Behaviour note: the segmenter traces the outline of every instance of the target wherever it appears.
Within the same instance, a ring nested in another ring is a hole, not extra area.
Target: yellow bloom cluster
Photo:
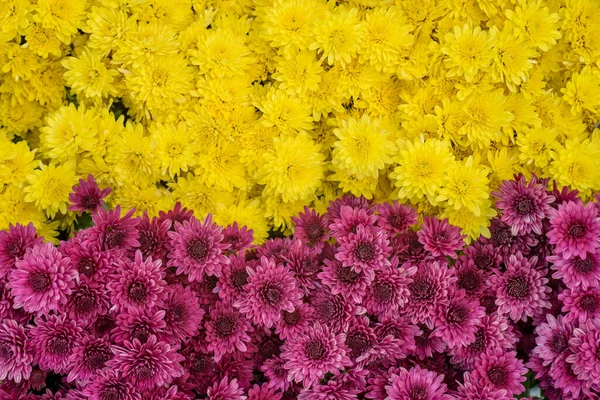
[[[489,193],[516,173],[549,177],[580,191],[584,198],[600,188],[600,4],[597,0],[37,0],[3,0],[0,9],[0,230],[12,223],[32,221],[48,238],[72,227],[75,215],[67,210],[68,193],[78,178],[93,174],[100,185],[114,188],[108,202],[154,214],[178,201],[201,217],[211,211],[220,225],[237,221],[254,229],[258,243],[266,238],[270,229],[290,230],[290,218],[307,205],[321,209],[344,192],[384,201],[394,199],[413,204],[423,213],[442,215],[472,238],[488,234],[489,218],[495,215]]]

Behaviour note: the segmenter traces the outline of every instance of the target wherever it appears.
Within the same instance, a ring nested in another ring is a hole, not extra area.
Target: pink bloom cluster
[[[418,218],[416,211],[400,203],[374,204],[363,198],[345,196],[331,203],[325,216],[307,208],[295,219],[294,237],[269,239],[263,246],[253,246],[252,231],[236,224],[223,228],[214,224],[210,215],[202,221],[180,205],[154,218],[133,216],[133,211],[106,210],[101,199],[109,192],[98,189],[92,177],[80,182],[72,197],[74,210],[93,212],[93,225],[55,247],[38,236],[33,226],[16,226],[0,234],[0,399],[183,400],[201,398],[216,400],[349,400],[353,399],[394,400],[507,400],[526,393],[525,383],[529,369],[548,399],[597,399],[600,392],[600,208],[594,203],[584,204],[573,191],[547,190],[548,181],[517,179],[504,182],[496,194],[499,216],[492,221],[490,238],[481,238],[467,247],[459,229],[436,217]]]

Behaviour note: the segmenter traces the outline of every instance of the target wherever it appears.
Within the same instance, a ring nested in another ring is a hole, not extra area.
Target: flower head
[[[600,220],[598,220],[598,210],[591,202],[586,205],[580,202],[568,202],[559,206],[557,211],[551,216],[550,221],[552,229],[547,233],[551,244],[556,244],[555,253],[560,254],[567,258],[576,255],[582,258],[585,257],[587,252],[594,252],[600,245],[598,238],[600,235]]]
[[[516,352],[512,351],[508,351],[498,348],[488,350],[475,360],[474,370],[472,371],[473,380],[487,386],[497,389],[503,389],[514,395],[522,393],[525,388],[522,383],[526,380],[525,374],[527,370],[524,366],[521,360],[516,357]]]
[[[558,299],[563,303],[562,311],[567,313],[565,317],[566,321],[577,321],[582,324],[589,320],[599,318],[600,316],[600,287],[591,287],[587,289],[578,287],[573,289],[566,289],[558,295]]]
[[[372,230],[359,224],[356,233],[350,233],[345,237],[339,239],[340,245],[336,253],[335,257],[342,262],[344,266],[352,266],[357,273],[363,271],[368,274],[372,275],[376,270],[380,270],[391,265],[388,259],[391,250],[388,239],[382,230]]]
[[[400,234],[417,222],[417,213],[412,207],[400,204],[396,201],[389,203],[383,203],[377,206],[378,213],[377,218],[377,225],[390,234]]]
[[[80,179],[78,185],[73,186],[72,191],[69,195],[69,201],[72,205],[69,208],[70,211],[88,212],[93,214],[98,208],[102,208],[104,205],[103,199],[111,193],[111,188],[100,189],[97,184],[92,175],[91,174],[87,176],[87,180]]]
[[[40,170],[37,169],[27,176],[28,185],[24,189],[26,193],[25,200],[30,202],[34,202],[39,207],[44,210],[49,217],[54,218],[59,211],[63,214],[67,214],[67,201],[72,187],[75,182],[75,173],[73,168],[66,164],[57,166],[51,165],[50,166],[42,165]]]
[[[563,354],[567,349],[569,345],[569,341],[573,335],[574,325],[566,321],[562,315],[557,318],[549,314],[546,316],[547,321],[537,326],[535,331],[536,335],[536,346],[533,351],[540,359],[544,366],[550,365],[555,359]]]
[[[215,360],[219,361],[224,355],[238,351],[241,352],[247,352],[252,348],[250,335],[254,330],[250,322],[245,317],[228,305],[218,302],[212,306],[210,313],[209,318],[204,325],[206,332],[206,339],[208,343],[208,350],[215,353]]]
[[[134,388],[134,386],[128,381],[123,378],[123,374],[120,370],[108,369],[102,372],[98,375],[85,387],[83,393],[92,400],[103,400],[110,398],[121,400],[142,400],[141,392]]]
[[[335,260],[325,259],[323,271],[318,274],[322,283],[329,288],[334,295],[341,294],[346,298],[351,299],[356,302],[361,302],[366,293],[372,279],[371,275],[364,272],[365,271],[358,272],[351,266],[344,266],[341,261]]]
[[[73,320],[67,319],[66,315],[51,315],[45,318],[37,317],[35,321],[36,326],[32,327],[30,331],[30,347],[34,357],[34,363],[37,363],[42,370],[52,370],[60,374],[68,373],[69,363],[69,359],[77,347],[77,344],[82,334],[82,328]]]
[[[411,276],[412,282],[409,283],[408,288],[410,295],[405,307],[406,315],[410,316],[412,323],[424,323],[429,320],[434,314],[437,308],[447,304],[448,289],[450,285],[455,279],[444,265],[436,262],[432,263],[427,263],[420,266],[417,272]]]
[[[478,299],[471,299],[467,298],[466,293],[459,290],[454,290],[449,295],[449,301],[447,305],[440,305],[436,311],[434,318],[434,323],[436,328],[432,335],[442,338],[447,343],[449,347],[464,346],[474,341],[482,319],[485,314],[485,309],[479,305]]]
[[[295,227],[294,237],[298,239],[303,243],[309,246],[319,249],[323,248],[323,243],[327,241],[329,237],[327,230],[327,224],[325,218],[317,213],[317,212],[305,206],[304,213],[299,213],[298,217],[291,217]]]
[[[129,210],[126,214],[121,217],[121,209],[119,205],[113,210],[107,211],[99,208],[92,218],[94,226],[87,230],[88,234],[86,240],[90,242],[94,242],[98,244],[102,250],[130,250],[140,246],[138,239],[139,235],[136,228],[140,220],[133,219],[134,209]]]
[[[3,322],[0,325],[0,380],[4,381],[7,379],[19,383],[23,380],[28,380],[32,371],[31,363],[33,360],[33,356],[30,352],[28,346],[28,337],[26,328],[19,324],[15,320],[3,318]]]
[[[387,394],[390,399],[411,399],[418,398],[430,400],[448,400],[452,398],[447,393],[447,387],[443,382],[443,376],[431,371],[424,369],[417,365],[409,370],[402,367],[398,373],[392,373],[389,379],[389,383],[386,387]]]
[[[146,212],[144,212],[137,227],[139,237],[138,238],[140,245],[138,249],[140,250],[144,259],[149,258],[156,260],[165,258],[167,252],[168,238],[168,233],[173,223],[169,220],[161,220],[157,218],[153,218],[151,220]]]
[[[170,285],[166,292],[163,308],[165,312],[164,318],[165,324],[165,335],[170,343],[177,343],[187,339],[196,335],[201,325],[205,311],[200,307],[198,299],[192,290],[188,287],[185,288],[179,285]]]
[[[380,318],[395,315],[404,305],[408,301],[409,293],[408,285],[411,281],[409,277],[417,271],[416,267],[405,268],[396,266],[397,260],[392,266],[375,272],[375,275],[367,288],[363,303],[368,312]]]
[[[0,231],[0,278],[9,274],[10,270],[14,268],[17,261],[23,259],[26,253],[27,249],[34,247],[42,243],[43,238],[37,236],[37,232],[32,222],[26,226],[19,224],[10,226],[8,230],[4,230]]]
[[[118,344],[122,344],[126,341],[132,342],[135,339],[144,344],[152,335],[159,337],[163,337],[166,326],[165,317],[166,312],[163,310],[153,312],[143,311],[135,308],[128,311],[121,312],[118,316],[114,328],[111,329],[111,339]]]
[[[587,252],[583,258],[577,255],[565,258],[561,255],[551,256],[546,259],[552,263],[551,268],[557,271],[552,275],[556,279],[561,279],[568,288],[574,288],[580,286],[584,289],[591,287],[596,287],[600,282],[600,253],[595,252],[593,253]]]
[[[109,300],[109,294],[104,285],[93,281],[89,282],[85,280],[80,279],[79,283],[74,286],[71,293],[68,297],[66,306],[64,308],[64,312],[72,319],[80,321],[82,324],[95,322],[98,316],[106,313],[110,309]]]
[[[573,371],[578,379],[585,382],[587,385],[594,386],[600,382],[600,369],[597,365],[597,356],[600,352],[600,324],[597,319],[589,321],[578,328],[574,329],[573,334],[568,343],[573,353],[566,358],[567,363],[572,363]]]
[[[447,219],[441,220],[435,218],[425,217],[421,230],[418,232],[419,242],[421,242],[426,250],[430,252],[434,257],[447,256],[457,258],[456,251],[461,250],[464,245],[464,235],[461,235],[459,228],[449,224]]]
[[[73,353],[69,358],[70,370],[67,379],[69,382],[76,381],[83,383],[87,383],[92,377],[102,371],[106,366],[106,364],[113,356],[110,343],[106,337],[97,338],[92,335],[84,334],[77,343]]]
[[[236,221],[232,225],[228,225],[223,231],[223,242],[230,245],[226,250],[230,253],[242,253],[251,246],[253,242],[253,230],[244,225],[240,227]]]
[[[247,397],[243,395],[244,391],[238,384],[237,380],[232,378],[231,382],[227,376],[216,382],[212,385],[214,386],[209,387],[206,394],[208,400],[243,400]]]

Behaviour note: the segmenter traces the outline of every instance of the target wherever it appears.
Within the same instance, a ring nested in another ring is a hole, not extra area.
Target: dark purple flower
[[[183,207],[181,203],[177,202],[172,210],[167,211],[169,212],[159,211],[158,218],[160,223],[167,220],[171,222],[171,227],[172,231],[177,222],[182,223],[185,221],[188,221],[193,218],[194,215],[193,210],[189,210],[185,207]]]
[[[407,229],[417,223],[417,212],[411,207],[406,205],[400,204],[396,200],[391,203],[382,203],[377,206],[378,215],[377,216],[377,225],[391,235],[404,233],[403,232]]]
[[[463,290],[468,296],[478,298],[481,293],[485,290],[487,282],[487,275],[481,270],[476,267],[473,260],[470,258],[462,256],[458,260],[455,265],[455,275],[457,279],[456,284],[459,289]]]
[[[266,361],[259,369],[266,375],[264,376],[268,379],[267,386],[274,388],[278,390],[285,391],[290,387],[291,383],[287,380],[288,372],[284,367],[286,361],[279,357],[274,357]]]
[[[480,238],[481,243],[485,245],[491,244],[495,252],[506,258],[511,255],[520,252],[523,254],[528,254],[530,248],[537,244],[533,234],[513,235],[510,226],[498,219],[492,219],[490,228],[491,238]]]
[[[28,350],[28,337],[26,328],[18,324],[17,321],[10,319],[3,319],[0,325],[0,381],[9,380],[19,383],[23,380],[29,379],[32,371],[31,363],[33,359],[32,355]]]
[[[105,287],[98,283],[91,281],[89,283],[85,280],[82,280],[73,288],[71,293],[68,297],[64,312],[68,314],[69,318],[80,321],[85,324],[89,324],[94,323],[98,316],[107,313],[110,307],[109,302],[109,295]]]
[[[552,314],[546,314],[547,322],[543,323],[536,327],[535,331],[536,335],[536,346],[533,351],[540,359],[544,366],[550,365],[555,359],[563,354],[569,345],[569,341],[573,334],[574,325],[566,321],[562,315],[555,318]]]
[[[206,352],[194,350],[191,346],[187,346],[182,353],[185,358],[183,365],[186,371],[187,383],[194,389],[201,393],[205,393],[207,388],[213,383],[217,375],[217,366],[212,355]]]
[[[476,241],[471,245],[465,248],[464,253],[466,258],[472,261],[475,267],[485,273],[491,272],[499,267],[502,260],[502,254],[494,248],[493,244],[484,244],[480,241]]]
[[[355,400],[357,395],[361,391],[346,387],[341,383],[333,379],[324,384],[314,385],[309,389],[302,389],[298,396],[298,400],[328,400],[332,399],[341,400]]]
[[[569,258],[574,255],[584,258],[588,252],[594,253],[600,245],[598,238],[600,235],[600,221],[598,217],[598,210],[592,202],[584,206],[583,202],[568,202],[559,206],[557,210],[553,212],[550,220],[552,228],[548,233],[550,243],[555,245],[555,254],[562,254],[564,258]]]
[[[353,319],[350,324],[349,328],[345,333],[345,344],[348,349],[348,356],[353,360],[355,360],[366,352],[374,345],[377,340],[377,336],[374,331],[369,325],[369,318],[362,316],[360,316]]]
[[[277,392],[274,388],[270,388],[267,384],[257,385],[255,384],[248,392],[247,400],[281,400],[282,396],[281,392]]]
[[[235,357],[236,354],[225,356],[218,361],[217,366],[217,381],[229,376],[229,380],[236,379],[239,387],[245,390],[249,389],[251,386],[250,382],[254,379],[253,372],[253,368],[254,364],[252,360],[241,357]]]
[[[367,287],[370,285],[372,278],[370,274],[366,274],[364,271],[358,272],[351,266],[344,266],[341,261],[333,259],[325,259],[323,271],[318,274],[321,281],[334,295],[340,294],[346,298],[357,303],[361,302],[367,291]]]
[[[70,382],[76,381],[85,384],[95,375],[102,371],[106,366],[106,364],[113,356],[110,343],[106,337],[102,337],[98,338],[93,335],[85,334],[77,341],[74,351],[69,360],[69,372],[66,380]]]
[[[600,286],[600,253],[591,253],[587,252],[584,258],[577,255],[567,258],[565,258],[561,255],[552,256],[548,257],[548,261],[552,263],[550,268],[557,271],[553,274],[553,278],[562,280],[568,288],[573,288],[580,286],[584,289],[594,286]]]
[[[293,273],[298,286],[305,294],[309,294],[312,290],[322,287],[318,279],[318,274],[321,270],[322,263],[320,260],[318,251],[314,248],[304,245],[297,239],[293,241],[289,250],[286,254],[281,256],[283,262]]]
[[[143,258],[151,258],[157,260],[163,260],[167,253],[167,245],[169,240],[168,233],[171,227],[171,221],[169,220],[160,221],[156,218],[150,219],[147,213],[144,212],[137,227],[138,235],[138,239],[140,246],[136,249],[141,251]]]
[[[112,271],[112,266],[120,257],[115,257],[112,253],[100,250],[100,244],[87,241],[88,234],[88,230],[80,230],[73,238],[66,242],[62,242],[59,249],[63,255],[70,258],[71,266],[77,271],[80,280],[100,282],[105,282]]]
[[[37,232],[32,222],[25,226],[18,223],[15,227],[11,224],[8,231],[4,230],[0,231],[0,279],[9,275],[9,271],[13,269],[18,260],[22,260],[26,253],[27,249],[35,247],[42,244],[43,238],[37,236]]]
[[[275,328],[275,332],[283,339],[288,339],[304,331],[314,320],[314,310],[309,304],[303,303],[294,308],[294,310],[290,312],[286,311],[282,311],[281,316]]]
[[[365,229],[374,231],[377,220],[373,213],[363,208],[355,208],[348,206],[342,206],[339,218],[334,219],[332,223],[328,225],[332,236],[339,241],[342,238],[346,237],[352,233],[356,233],[359,227],[361,226]]]
[[[298,217],[291,217],[295,228],[294,237],[298,239],[304,244],[310,247],[314,247],[318,250],[322,249],[323,245],[329,238],[327,223],[324,217],[320,215],[314,210],[304,206],[304,213],[299,213]]]
[[[495,389],[490,386],[481,383],[474,380],[470,372],[466,372],[464,375],[464,382],[459,385],[458,392],[459,396],[458,398],[466,400],[512,400],[513,396],[505,389]]]
[[[223,265],[221,275],[218,279],[217,286],[218,297],[225,303],[232,304],[242,299],[245,295],[249,276],[248,271],[253,270],[257,263],[256,261],[246,261],[243,254],[231,254],[229,257],[229,263]]]
[[[59,315],[54,314],[44,318],[39,317],[35,319],[35,326],[31,327],[29,336],[30,338],[30,350],[34,357],[34,363],[37,363],[42,370],[52,370],[60,374],[68,373],[69,359],[74,352],[78,341],[82,334],[82,329],[76,321],[68,319],[65,314]]]
[[[453,226],[448,223],[448,219],[439,220],[438,218],[425,216],[421,229],[417,234],[419,242],[423,244],[423,247],[435,257],[440,257],[447,256],[453,258],[457,257],[456,251],[461,250],[464,245],[464,239],[467,235],[461,235],[460,228]]]
[[[133,217],[134,209],[129,210],[126,214],[121,217],[121,209],[118,205],[114,210],[107,211],[103,209],[99,209],[92,218],[94,225],[86,230],[87,236],[86,241],[93,242],[99,245],[102,250],[131,250],[140,246],[138,239],[139,235],[137,231],[137,226],[140,220]]]
[[[359,315],[365,312],[364,308],[355,305],[355,303],[346,299],[341,295],[334,295],[325,290],[320,290],[313,295],[311,304],[313,305],[315,320],[326,325],[335,332],[341,332],[347,329],[350,321],[355,315]]]
[[[373,274],[375,271],[391,265],[388,259],[391,254],[391,249],[388,240],[383,230],[372,230],[361,225],[359,225],[355,233],[350,233],[338,239],[340,245],[336,253],[335,257],[342,262],[344,266],[352,266],[356,272],[364,271],[368,274]]]
[[[402,267],[397,267],[397,260],[396,258],[391,266],[375,272],[375,276],[367,288],[363,303],[368,313],[372,314],[380,318],[390,316],[397,315],[399,309],[403,307],[409,296],[408,284],[411,282],[410,276],[417,271],[417,267],[409,267],[407,271]]]
[[[364,209],[369,215],[373,215],[376,210],[376,207],[372,205],[372,202],[364,197],[357,197],[348,194],[344,194],[341,198],[331,201],[327,209],[327,213],[325,216],[328,225],[331,225],[336,219],[340,219],[343,206],[344,207],[349,207],[355,209]]]
[[[418,325],[418,327],[422,333],[415,337],[415,348],[412,354],[422,361],[432,356],[437,353],[442,353],[447,349],[447,345],[441,338],[432,335],[433,331],[433,328],[430,329],[426,324]]]
[[[567,362],[572,364],[572,369],[576,376],[588,386],[597,388],[600,383],[600,320],[594,319],[574,329],[573,334],[568,343],[573,353],[566,358]]]
[[[410,296],[405,307],[405,312],[411,319],[414,324],[428,322],[432,327],[432,317],[437,307],[447,304],[448,288],[456,279],[445,265],[437,262],[429,262],[420,266],[416,274],[412,275],[412,282],[407,286],[410,292]]]
[[[582,324],[589,320],[600,318],[600,287],[591,287],[585,290],[580,287],[573,289],[567,289],[558,295],[558,299],[563,303],[562,311],[566,313],[565,320],[569,322],[576,321]]]
[[[72,191],[69,195],[69,201],[72,205],[69,207],[69,211],[76,211],[93,213],[104,206],[104,202],[103,199],[111,193],[111,188],[106,188],[101,190],[98,186],[93,176],[89,173],[87,180],[79,179],[79,184],[72,187]]]

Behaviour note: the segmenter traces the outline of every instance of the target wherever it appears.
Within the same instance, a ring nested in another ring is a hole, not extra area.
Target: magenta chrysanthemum
[[[489,228],[491,235],[489,239],[483,237],[479,239],[484,245],[491,244],[495,252],[505,257],[520,252],[526,255],[529,250],[536,242],[532,233],[521,235],[513,235],[510,226],[498,219],[493,219]]]
[[[415,338],[422,334],[422,333],[417,326],[410,323],[407,317],[395,317],[391,318],[384,318],[375,325],[374,329],[380,341],[389,336],[395,341],[396,347],[400,350],[404,357],[416,349],[416,345]]]
[[[596,319],[589,321],[578,328],[574,329],[572,338],[567,342],[574,353],[565,358],[567,362],[572,364],[573,371],[579,379],[585,382],[587,386],[599,387],[600,383],[600,364],[599,360],[600,352],[600,320]]]
[[[496,390],[504,389],[513,395],[520,394],[526,389],[522,384],[526,379],[525,375],[527,371],[522,362],[516,358],[516,352],[498,348],[489,349],[475,360],[473,372],[473,380]]]
[[[83,392],[90,400],[105,400],[109,399],[122,400],[141,400],[142,397],[140,392],[135,389],[132,384],[123,378],[121,370],[105,370],[100,374],[95,376],[95,379],[88,385],[86,387]]]
[[[163,307],[165,314],[164,319],[166,324],[165,329],[165,335],[169,342],[176,343],[185,339],[196,335],[201,325],[204,314],[204,310],[200,308],[198,299],[191,289],[176,285],[171,285],[167,291]]]
[[[360,226],[369,230],[374,230],[377,219],[372,213],[365,209],[361,208],[355,208],[348,206],[342,206],[339,218],[336,218],[329,226],[332,236],[338,240],[347,236],[352,233],[356,233]]]
[[[137,227],[139,247],[136,249],[141,251],[143,258],[151,258],[156,260],[160,260],[164,259],[167,253],[168,233],[171,227],[171,221],[167,220],[161,222],[156,218],[150,219],[147,213],[144,212]]]
[[[317,323],[302,334],[294,338],[289,339],[284,345],[281,357],[286,361],[285,368],[288,372],[288,379],[297,382],[301,382],[305,388],[308,388],[323,378],[326,373],[332,373],[351,365],[351,362],[347,355],[347,349],[344,343],[345,339],[345,334],[336,334],[324,325]]]
[[[223,243],[230,245],[226,248],[229,253],[242,253],[252,245],[253,239],[253,230],[245,226],[239,227],[237,222],[234,222],[233,224],[226,227],[223,231]]]
[[[550,308],[551,304],[548,301],[548,294],[551,290],[547,285],[548,279],[544,277],[543,272],[535,268],[537,261],[536,256],[529,260],[525,258],[520,254],[512,255],[506,260],[506,271],[502,274],[491,276],[492,289],[496,291],[497,296],[496,301],[500,313],[508,315],[514,321],[522,320],[524,321],[529,317],[541,314],[544,308]]]
[[[569,258],[575,255],[584,258],[588,252],[594,253],[600,245],[598,238],[600,235],[600,221],[598,218],[598,209],[594,204],[590,203],[586,205],[580,202],[568,202],[559,206],[557,211],[553,212],[550,221],[552,228],[548,233],[550,243],[555,245],[555,253],[564,255],[562,257]]]
[[[202,224],[194,218],[175,225],[175,232],[169,232],[170,244],[169,261],[167,265],[177,267],[177,274],[187,274],[190,281],[201,281],[204,274],[220,276],[222,265],[229,261],[227,257],[222,253],[228,248],[229,244],[223,242],[223,238],[222,229],[212,222],[212,215],[209,214]]]
[[[377,337],[373,329],[369,325],[369,319],[366,317],[358,317],[353,319],[348,329],[345,333],[345,344],[348,349],[348,356],[353,360],[355,360],[369,350],[377,341]]]
[[[244,395],[243,389],[239,387],[238,383],[236,379],[229,381],[229,377],[224,377],[219,381],[215,382],[213,386],[208,388],[207,393],[207,400],[244,400],[247,398]]]
[[[504,181],[500,186],[498,191],[491,194],[499,198],[495,205],[502,211],[501,220],[511,226],[512,235],[525,234],[532,231],[538,234],[542,234],[542,221],[549,213],[551,209],[551,205],[555,200],[554,196],[549,195],[545,186],[539,183],[537,178],[533,177],[528,184],[523,174],[515,181]]]
[[[333,379],[324,384],[315,385],[308,389],[301,390],[298,396],[298,400],[329,400],[333,399],[338,400],[355,400],[359,391],[354,389],[350,389],[344,386],[343,384]]]
[[[181,377],[184,373],[183,367],[179,364],[185,358],[177,353],[178,347],[174,347],[164,342],[159,341],[155,336],[150,336],[146,343],[141,343],[135,338],[133,342],[125,341],[122,346],[115,346],[114,351],[115,353],[114,358],[107,362],[109,368],[119,370],[123,375],[124,380],[132,383],[134,387],[140,390],[145,390],[170,384],[176,378]]]
[[[122,344],[126,341],[132,341],[136,339],[142,343],[146,342],[150,336],[155,335],[161,338],[164,333],[166,326],[164,310],[150,312],[137,309],[133,309],[120,313],[117,318],[116,325],[112,330],[111,335],[113,341],[118,344]]]
[[[102,250],[130,250],[140,246],[138,239],[139,235],[137,231],[137,227],[139,220],[133,217],[135,210],[131,209],[121,217],[121,210],[119,205],[113,210],[107,211],[101,208],[93,216],[93,226],[87,230],[88,236],[86,240],[90,242],[94,242],[98,244]]]
[[[482,319],[485,314],[485,309],[480,305],[478,300],[468,298],[464,292],[460,290],[454,290],[449,293],[449,300],[448,304],[439,305],[434,315],[434,324],[436,328],[432,335],[442,338],[447,343],[449,347],[464,346],[475,340],[477,331]]]
[[[116,258],[112,256],[110,252],[100,251],[100,245],[96,243],[86,241],[87,237],[87,231],[79,231],[76,236],[66,242],[61,243],[60,250],[62,254],[70,258],[72,268],[78,272],[80,280],[100,282],[105,282],[112,271],[112,265]]]
[[[34,363],[37,363],[42,370],[52,370],[59,374],[68,373],[69,358],[73,353],[76,347],[78,341],[82,334],[82,328],[73,320],[67,319],[65,315],[51,315],[45,318],[39,317],[35,319],[35,326],[30,329],[30,343],[31,351],[34,355]]]
[[[290,270],[281,264],[277,265],[273,260],[263,257],[255,270],[248,270],[249,276],[248,283],[245,287],[246,295],[234,304],[246,317],[252,320],[254,324],[267,328],[271,328],[280,318],[282,311],[292,312],[297,305],[301,304],[302,300],[302,294],[296,286],[296,282],[293,275]]]
[[[14,320],[10,319],[4,319],[0,324],[0,381],[9,380],[19,383],[23,380],[29,379],[32,369],[31,364],[33,357],[28,348],[28,338],[26,329]]]
[[[106,288],[97,283],[93,282],[80,281],[73,289],[71,293],[68,297],[64,311],[69,317],[82,323],[88,325],[94,322],[98,316],[107,313],[110,307],[109,302],[109,296]]]
[[[552,263],[551,268],[556,271],[552,277],[556,279],[562,279],[567,287],[572,288],[580,286],[584,289],[594,286],[600,286],[600,253],[588,253],[583,258],[578,255],[574,255],[568,258],[564,258],[560,255],[548,257],[548,261]]]
[[[288,339],[304,331],[314,320],[314,309],[307,304],[302,303],[294,308],[294,310],[290,312],[286,311],[282,311],[281,316],[275,328],[275,332],[283,339]]]
[[[429,400],[449,400],[453,398],[447,393],[447,386],[443,382],[443,376],[431,371],[424,369],[417,365],[409,370],[402,368],[397,374],[393,373],[390,378],[390,384],[385,387],[390,400],[426,399]]]
[[[107,286],[111,293],[111,298],[113,303],[118,311],[136,309],[143,310],[150,310],[156,305],[161,305],[165,295],[166,282],[164,281],[165,273],[163,269],[161,260],[154,261],[150,258],[143,260],[139,249],[135,255],[135,260],[132,262],[127,261],[122,265],[114,279],[109,282]]]
[[[73,186],[72,191],[69,195],[69,201],[72,205],[69,207],[69,211],[76,211],[93,213],[104,206],[104,201],[102,200],[111,193],[111,188],[100,189],[97,184],[93,176],[89,174],[86,180],[80,178],[78,185]]]
[[[426,216],[420,230],[417,235],[420,243],[422,243],[425,249],[431,253],[434,257],[441,257],[446,256],[456,258],[457,256],[456,251],[463,249],[465,235],[461,235],[460,229],[449,224],[447,219],[440,220],[435,217],[428,217]]]
[[[338,260],[325,259],[324,264],[323,271],[317,274],[323,284],[328,287],[332,294],[336,295],[340,294],[356,303],[360,303],[365,295],[368,287],[371,283],[372,277],[363,271],[358,272],[351,266],[345,266]]]
[[[455,275],[457,279],[456,284],[458,288],[464,290],[467,295],[469,296],[478,298],[480,294],[484,291],[486,287],[487,277],[484,272],[476,267],[472,259],[463,256],[459,258],[455,265]]]
[[[485,273],[491,272],[499,267],[502,260],[502,254],[494,248],[494,246],[490,244],[484,244],[478,241],[472,244],[472,245],[465,248],[464,253],[466,258],[473,261],[475,267]]]
[[[224,355],[232,353],[236,351],[245,352],[249,350],[251,339],[249,335],[254,331],[250,322],[245,317],[228,305],[218,302],[211,308],[209,320],[205,322],[206,338],[208,345],[208,350],[215,352],[215,360],[219,361]]]
[[[267,385],[278,390],[285,391],[290,387],[291,383],[287,378],[288,374],[285,365],[286,361],[279,357],[275,357],[265,361],[263,365],[260,368],[265,375],[268,379]]]
[[[18,260],[22,260],[26,253],[27,249],[32,248],[41,244],[44,239],[37,236],[37,232],[32,222],[25,226],[18,223],[16,226],[10,225],[8,232],[4,230],[0,231],[0,279],[10,274],[9,271],[13,269]]]
[[[282,263],[292,272],[297,283],[298,288],[303,290],[304,294],[308,294],[313,290],[322,286],[318,280],[318,274],[321,269],[321,262],[319,258],[319,252],[313,247],[308,247],[302,244],[303,243],[296,239],[292,243],[291,248],[283,255],[281,255]],[[280,261],[274,260],[278,263]]]
[[[67,381],[71,382],[76,381],[85,384],[92,377],[100,372],[105,368],[107,363],[113,356],[110,343],[106,337],[97,338],[93,335],[85,334],[77,341],[74,351],[69,360],[69,365],[70,371],[67,377]]]
[[[574,325],[565,321],[563,315],[556,318],[548,313],[546,322],[536,327],[535,331],[536,335],[536,346],[533,350],[534,354],[537,354],[544,366],[550,365],[556,358],[563,354],[569,345],[569,341],[573,334]]]
[[[363,197],[356,197],[352,195],[344,194],[342,197],[332,201],[331,200],[327,209],[326,219],[329,226],[336,220],[341,218],[342,208],[344,207],[348,207],[352,209],[364,209],[368,215],[373,215],[376,210],[376,207],[372,205],[371,201]]]
[[[565,320],[570,322],[572,321],[576,321],[582,324],[589,320],[600,318],[600,287],[592,287],[585,290],[579,287],[574,289],[567,289],[558,295],[558,299],[563,303],[562,311],[566,313]]]
[[[449,269],[437,262],[429,262],[420,266],[416,274],[411,277],[413,281],[407,286],[410,292],[410,296],[405,308],[406,315],[410,317],[412,322],[416,324],[419,323],[432,322],[431,318],[438,306],[441,306],[447,303],[448,287],[457,279],[451,275]]]
[[[335,332],[341,332],[347,329],[350,321],[354,316],[364,313],[364,308],[356,305],[352,302],[346,299],[341,295],[334,295],[325,290],[315,292],[312,298],[312,303],[315,319],[319,322],[327,326]]]
[[[471,373],[466,372],[464,376],[464,382],[460,384],[458,390],[459,398],[465,400],[512,400],[513,396],[505,389],[495,389],[487,385],[483,385],[479,382],[476,382],[472,377]]]
[[[327,241],[329,237],[327,226],[328,225],[324,217],[320,215],[314,210],[304,207],[304,213],[299,213],[298,217],[291,217],[295,228],[294,237],[300,240],[305,245],[319,249],[323,248],[323,243]]]
[[[411,226],[415,225],[417,221],[417,213],[412,207],[401,204],[394,200],[392,203],[384,203],[377,206],[377,222],[378,226],[390,234],[400,234],[402,233]]]
[[[23,259],[18,261],[9,278],[10,284],[14,298],[15,308],[23,308],[26,312],[44,314],[57,309],[67,302],[67,296],[71,293],[77,274],[72,268],[68,258],[63,257],[51,243],[45,243],[29,249]]]
[[[408,284],[412,281],[408,278],[417,271],[417,267],[409,267],[407,271],[402,267],[397,267],[397,260],[393,260],[395,261],[391,266],[375,272],[375,276],[367,288],[363,303],[368,313],[376,315],[379,318],[396,315],[401,307],[403,307],[409,296]]]
[[[335,257],[342,262],[344,266],[352,266],[357,272],[364,271],[371,275],[375,270],[379,270],[391,265],[388,259],[391,254],[391,248],[383,230],[371,230],[359,224],[356,233],[351,233],[338,239],[340,245],[336,253]]]
[[[229,256],[229,263],[223,265],[221,275],[218,279],[217,285],[219,298],[226,303],[232,304],[244,297],[246,293],[246,287],[249,277],[248,270],[253,270],[256,261],[251,262],[247,262],[243,254],[233,254]]]

